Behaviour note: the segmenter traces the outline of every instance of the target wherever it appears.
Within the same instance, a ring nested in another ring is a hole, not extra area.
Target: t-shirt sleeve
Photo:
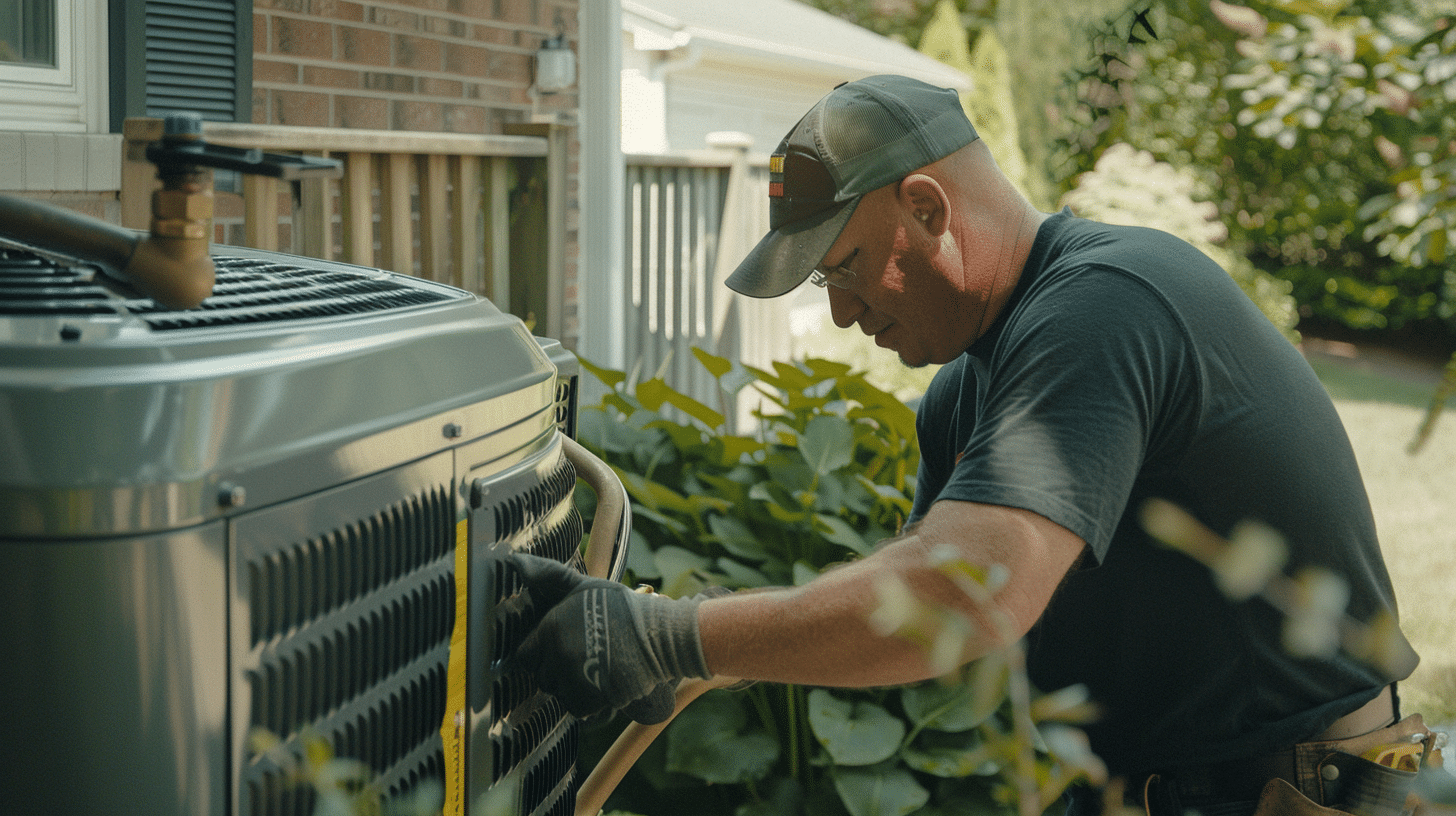
[[[923,414],[922,433],[922,478],[916,508],[923,516],[932,501],[949,499],[1017,507],[1038,513],[1080,536],[1102,560],[1145,462],[1178,447],[1167,437],[1188,422],[1173,422],[1173,414],[1196,411],[1195,372],[1185,330],[1165,301],[1138,279],[1115,270],[1088,267],[1036,292],[1034,307],[1014,309],[986,356],[965,361],[967,371],[938,383],[941,392],[927,395],[940,419]]]

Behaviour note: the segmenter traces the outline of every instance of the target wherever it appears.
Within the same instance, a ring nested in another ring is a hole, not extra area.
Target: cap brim
[[[773,298],[789,292],[808,278],[814,267],[818,265],[850,219],[860,198],[850,200],[769,232],[754,248],[726,280],[726,285],[735,291],[755,298]]]

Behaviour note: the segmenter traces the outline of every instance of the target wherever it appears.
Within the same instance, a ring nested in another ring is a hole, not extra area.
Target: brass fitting
[[[183,309],[194,307],[211,294],[215,281],[215,271],[210,252],[211,222],[214,209],[214,195],[208,171],[200,171],[164,179],[164,188],[153,192],[151,229],[149,235],[140,241],[123,274],[143,292],[170,308]]]

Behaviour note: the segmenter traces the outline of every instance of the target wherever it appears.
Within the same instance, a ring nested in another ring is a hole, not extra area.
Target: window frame
[[[106,42],[107,0],[56,0],[56,67],[0,63],[0,130],[86,133],[105,132]]]

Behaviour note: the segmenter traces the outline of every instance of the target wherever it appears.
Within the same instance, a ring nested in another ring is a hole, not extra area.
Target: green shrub
[[[634,520],[629,580],[651,582],[673,596],[691,595],[707,585],[747,588],[803,584],[836,563],[861,557],[897,531],[909,511],[918,458],[912,411],[844,364],[815,359],[773,365],[773,372],[743,367],[696,350],[697,357],[730,396],[745,388],[762,398],[755,435],[728,435],[718,412],[675,391],[659,378],[632,385],[624,374],[583,364],[610,388],[601,405],[580,411],[580,442],[612,465],[632,496]],[[1077,689],[1031,702],[1017,648],[993,655],[956,673],[955,682],[860,690],[758,684],[739,692],[710,692],[683,712],[653,745],[609,802],[609,808],[649,814],[677,814],[686,800],[700,814],[836,814],[1039,813],[1076,778],[1101,775],[1079,732],[1064,723],[1087,713]]]
[[[1157,228],[1186,240],[1219,263],[1277,328],[1293,341],[1299,340],[1294,329],[1298,315],[1290,284],[1255,268],[1247,259],[1223,247],[1229,233],[1219,218],[1217,205],[1196,199],[1200,191],[1194,175],[1154,158],[1150,153],[1119,143],[1107,148],[1090,171],[1078,176],[1075,187],[1063,197],[1062,204],[1069,206],[1079,215],[1103,222]]]

